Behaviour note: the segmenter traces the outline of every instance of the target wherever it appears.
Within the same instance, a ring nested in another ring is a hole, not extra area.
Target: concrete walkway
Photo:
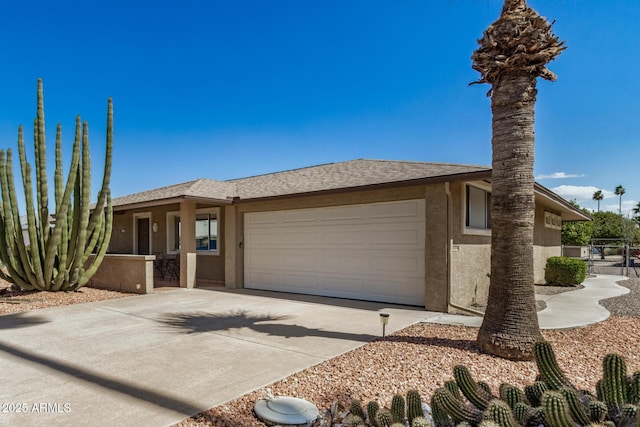
[[[607,275],[598,275],[593,277],[589,277],[583,282],[584,288],[552,295],[536,295],[536,299],[544,301],[547,306],[538,313],[539,324],[541,329],[561,329],[585,326],[606,320],[611,314],[598,302],[605,299],[622,295],[631,292],[628,288],[618,285],[617,282],[627,280],[627,276]],[[427,322],[446,324],[455,324],[475,327],[479,327],[482,323],[482,317],[450,314],[440,314],[427,320]]]
[[[379,313],[384,312],[391,314],[387,334],[403,328],[436,314],[415,308],[383,304],[263,292],[195,289],[178,289],[148,295],[38,310],[20,314],[0,316],[0,405],[0,425],[33,426],[166,426],[353,349],[379,337],[382,332]]]

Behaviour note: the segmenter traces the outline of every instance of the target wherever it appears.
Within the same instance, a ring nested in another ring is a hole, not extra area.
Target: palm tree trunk
[[[533,238],[535,207],[534,194],[534,109],[536,98],[536,77],[524,71],[503,74],[493,88],[492,99],[492,182],[491,215],[492,226],[491,249],[491,272],[488,305],[478,337],[478,342],[482,351],[515,360],[531,358],[533,344],[542,338],[538,323],[534,290],[533,249]]]

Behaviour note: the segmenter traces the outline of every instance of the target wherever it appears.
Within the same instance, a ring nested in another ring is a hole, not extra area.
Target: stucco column
[[[195,202],[181,201],[180,206],[181,238],[180,245],[180,286],[184,288],[193,288],[195,284],[196,258],[196,239],[195,232],[196,210]]]
[[[237,269],[238,263],[238,257],[242,249],[239,246],[237,219],[237,207],[232,205],[224,207],[225,211],[224,218],[225,239],[224,243],[225,247],[225,287],[230,288],[239,288]]]

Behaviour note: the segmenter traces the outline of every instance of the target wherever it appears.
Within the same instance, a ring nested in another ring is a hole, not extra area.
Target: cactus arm
[[[71,164],[68,175],[68,179],[65,188],[60,204],[56,206],[56,218],[61,222],[54,227],[52,235],[47,243],[46,260],[45,270],[49,271],[53,271],[56,251],[62,252],[62,249],[58,247],[63,231],[68,229],[68,224],[66,220],[70,206],[71,196],[75,187],[76,179],[79,166],[80,150],[80,120],[78,116],[76,120],[76,133],[73,146]],[[55,280],[56,281],[55,288],[62,289],[59,283],[61,270],[67,271],[66,256],[66,251],[64,251],[65,255],[65,262],[63,263],[61,257],[59,260],[58,270],[58,275]],[[65,246],[69,243],[63,241],[60,246]]]
[[[422,405],[422,399],[420,393],[416,390],[409,390],[406,395],[407,417],[410,424],[412,423],[415,418],[423,416]]]
[[[9,247],[5,243],[8,237],[5,233],[5,228],[4,215],[0,215],[0,257],[3,261],[7,269],[8,274],[6,274],[0,270],[1,278],[11,283],[15,283],[23,289],[28,290],[34,290],[33,286],[28,282],[24,280],[20,274],[14,269],[13,265],[9,261],[10,259],[7,248]],[[0,149],[0,155],[3,162],[4,160],[4,154]]]
[[[542,406],[544,410],[545,418],[548,427],[574,427],[576,426],[569,413],[566,400],[559,392],[553,391],[546,391],[542,397]]]
[[[479,423],[482,418],[482,412],[473,407],[465,405],[463,401],[456,399],[446,388],[439,388],[434,393],[432,399],[433,403],[450,416],[456,421],[459,422],[466,421],[473,424]]]
[[[363,420],[366,418],[364,412],[362,408],[362,404],[360,400],[354,399],[353,401],[352,399],[350,410],[353,415],[359,417]]]
[[[40,250],[41,238],[41,233],[38,233],[38,225],[36,222],[36,215],[33,197],[32,172],[31,166],[26,160],[26,156],[23,139],[19,132],[19,138],[18,143],[20,163],[26,206],[28,231],[30,246],[31,266],[28,268],[32,270],[35,277],[33,284],[40,290],[48,290],[50,285],[45,278],[42,267],[42,259]],[[8,176],[10,187],[13,187],[13,176]],[[11,203],[17,211],[17,200],[13,199]],[[10,193],[15,194],[15,188],[12,188]],[[36,164],[36,170],[39,165]]]
[[[101,228],[103,230],[100,235],[100,239],[98,243],[98,250],[93,261],[91,266],[85,271],[79,282],[79,286],[77,288],[81,287],[87,284],[89,279],[93,276],[101,264],[107,251],[112,231],[112,226],[113,212],[111,198],[109,192],[107,192],[107,206],[105,214],[105,220],[104,222],[105,226]]]
[[[626,364],[622,356],[615,354],[607,354],[603,360],[603,383],[602,383],[604,395],[604,402],[608,404],[610,411],[614,405],[614,407],[620,407],[627,401],[626,384]]]
[[[39,77],[37,85],[37,112],[34,136],[36,165],[36,186],[37,200],[39,211],[39,230],[38,250],[39,252],[38,261],[45,258],[46,245],[49,235],[48,189],[46,162],[46,142],[44,112],[44,100],[42,79]],[[47,281],[47,289],[51,284],[51,276],[45,275],[43,279]]]
[[[75,249],[72,253],[73,257],[73,263],[71,267],[72,274],[70,286],[75,285],[82,273],[81,271],[84,251],[87,243],[87,239],[89,219],[89,206],[91,181],[90,176],[90,158],[88,136],[88,124],[84,121],[82,131],[82,150],[80,174],[80,187],[81,195],[80,197],[78,230]]]
[[[95,228],[98,216],[100,215],[105,203],[109,189],[111,172],[112,160],[113,132],[113,112],[112,99],[109,97],[108,102],[106,140],[106,147],[105,160],[102,184],[98,194],[98,199],[96,203],[95,208],[90,218],[89,229],[91,232]]]
[[[496,398],[488,393],[481,387],[478,384],[472,377],[468,369],[463,365],[458,365],[454,367],[454,377],[458,386],[467,399],[480,410],[483,411],[487,408],[490,400]]]
[[[570,387],[564,387],[560,389],[560,392],[563,396],[567,402],[569,411],[573,419],[580,425],[587,425],[591,422],[588,416],[587,412],[585,408],[580,401],[578,394],[576,390]]]
[[[543,341],[539,341],[534,346],[534,358],[540,374],[551,390],[558,390],[565,386],[569,386],[573,387],[570,381],[566,377],[560,368],[550,343]]]
[[[400,422],[400,423],[404,422],[405,416],[405,400],[403,396],[397,393],[392,399],[390,412],[391,412],[393,422]]]
[[[4,259],[6,266],[11,268],[10,275],[15,277],[19,276],[25,281],[31,283],[35,283],[35,278],[27,274],[32,272],[29,267],[29,261],[22,233],[19,216],[14,204],[12,204],[12,188],[13,171],[12,153],[10,149],[6,151],[6,158],[3,150],[1,153],[1,161],[0,168],[2,192],[3,231],[5,236],[2,241],[6,244],[6,256]],[[21,126],[18,133],[21,134]],[[17,217],[17,225],[14,223]],[[13,195],[15,199],[15,192]]]
[[[495,399],[490,402],[488,407],[484,414],[485,420],[489,420],[495,422],[501,427],[518,427],[518,424],[514,418],[513,414],[510,407],[507,403],[499,399]]]
[[[379,404],[375,401],[370,401],[367,405],[366,407],[367,411],[367,415],[370,423],[375,426],[376,416],[379,409]]]
[[[61,126],[59,123],[56,130],[55,161],[54,186],[55,195],[56,211],[61,204],[63,195],[64,188],[63,183],[63,174],[62,155]]]

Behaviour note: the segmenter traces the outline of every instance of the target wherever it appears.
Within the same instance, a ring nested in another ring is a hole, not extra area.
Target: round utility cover
[[[268,423],[284,425],[309,425],[318,418],[319,414],[318,408],[310,402],[306,400],[292,397],[283,396],[279,396],[271,399],[261,399],[254,405],[254,412],[259,418]]]

